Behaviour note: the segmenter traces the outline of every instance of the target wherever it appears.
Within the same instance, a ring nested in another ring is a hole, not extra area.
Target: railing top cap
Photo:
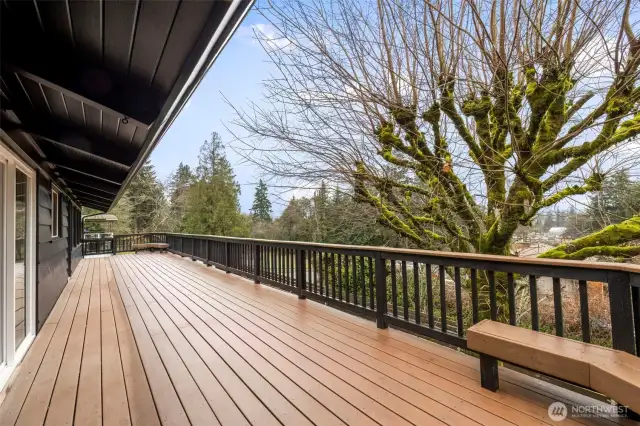
[[[250,243],[298,246],[345,250],[356,250],[411,255],[428,256],[455,259],[459,259],[533,265],[569,267],[627,272],[640,274],[640,265],[625,263],[603,262],[593,262],[569,260],[492,255],[471,253],[448,252],[414,249],[408,249],[377,246],[363,246],[317,243],[313,242],[285,241],[220,236],[193,234],[164,233],[154,233],[160,234],[193,238],[213,239],[245,242]]]

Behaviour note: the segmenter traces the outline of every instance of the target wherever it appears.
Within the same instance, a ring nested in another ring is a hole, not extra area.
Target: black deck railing
[[[113,254],[133,251],[133,245],[137,244],[157,242],[165,242],[166,239],[164,234],[154,233],[140,233],[136,234],[123,234],[115,235],[111,238],[82,239],[83,256],[107,254]]]
[[[359,246],[335,245],[168,233],[114,236],[115,252],[128,251],[133,241],[169,243],[169,251],[263,283],[269,284],[311,299],[376,320],[378,327],[394,326],[462,348],[466,348],[466,329],[485,317],[519,326],[615,348],[633,354],[640,354],[640,266],[614,263],[568,261]]]

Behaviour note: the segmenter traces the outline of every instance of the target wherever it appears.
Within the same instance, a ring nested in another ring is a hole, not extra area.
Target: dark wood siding
[[[70,202],[67,196],[60,192],[59,215],[59,236],[52,238],[52,207],[51,193],[52,189],[51,182],[44,174],[39,174],[37,187],[38,229],[38,248],[37,283],[37,305],[36,309],[37,329],[41,328],[56,302],[70,275],[78,264],[81,257],[81,245],[73,239],[77,229],[71,226],[70,215],[79,215],[78,208]]]

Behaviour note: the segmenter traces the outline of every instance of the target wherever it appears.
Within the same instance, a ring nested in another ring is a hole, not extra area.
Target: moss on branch
[[[640,216],[635,216],[627,220],[618,224],[609,225],[601,230],[591,234],[574,240],[568,243],[560,245],[540,255],[541,258],[548,258],[582,260],[589,257],[598,255],[625,258],[635,256],[640,254],[640,246],[626,246],[622,245],[640,239]]]

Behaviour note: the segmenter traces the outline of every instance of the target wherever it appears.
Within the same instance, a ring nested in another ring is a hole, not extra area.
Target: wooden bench
[[[134,243],[136,244],[132,244],[132,247],[133,251],[137,253],[138,251],[143,250],[148,250],[152,251],[159,250],[164,253],[168,248],[170,244],[164,243]]]
[[[596,391],[611,398],[618,403],[625,405],[636,413],[640,413],[640,358],[624,352],[568,339],[488,320],[484,320],[469,328],[467,335],[467,348],[480,353],[482,387],[496,392],[499,386],[497,359],[501,360]]]

